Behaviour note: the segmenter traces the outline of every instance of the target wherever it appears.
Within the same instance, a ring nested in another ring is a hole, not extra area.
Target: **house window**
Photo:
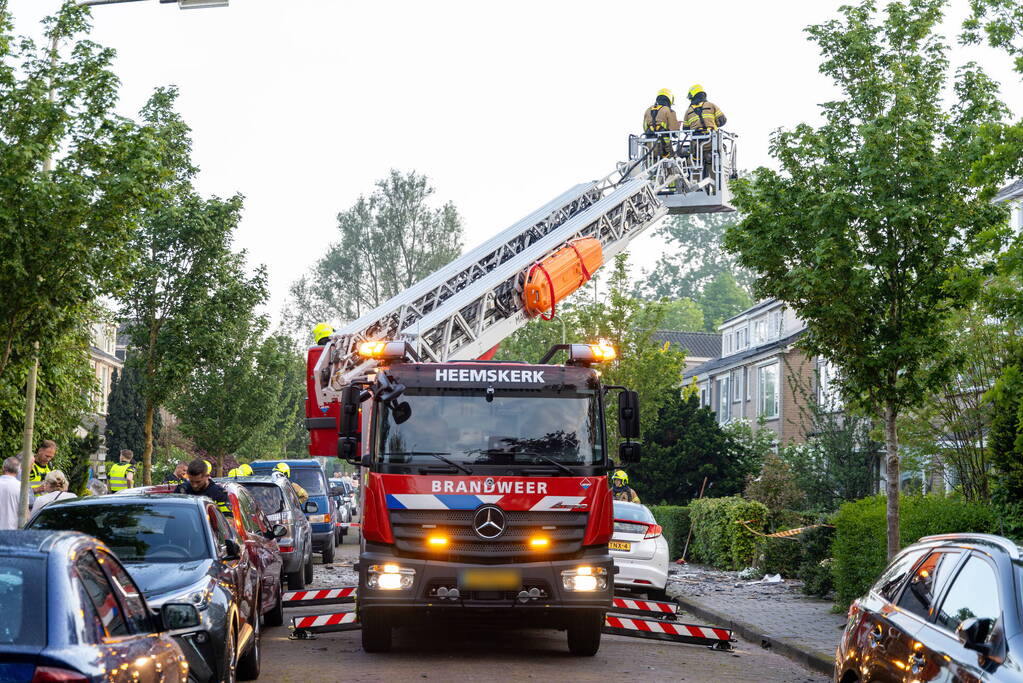
[[[707,396],[707,390],[705,386],[700,388],[700,407],[708,406],[709,404]]]
[[[743,367],[742,372],[742,382],[745,389],[745,398],[746,402],[751,401],[752,394],[751,393],[752,388],[751,386],[749,368],[747,367]]]
[[[730,334],[726,334],[724,337],[724,346],[725,346],[723,355],[729,355],[732,351],[732,338]]]
[[[729,380],[727,376],[717,380],[718,398],[718,406],[717,411],[718,421],[721,423],[727,422],[729,418],[729,410],[730,406],[729,395]]]
[[[741,402],[743,394],[743,369],[736,369],[731,372],[732,398],[732,402]]]
[[[779,372],[777,363],[758,367],[758,415],[767,419],[777,418],[779,414]]]
[[[836,381],[837,367],[823,359],[818,361],[817,370],[818,383],[817,398],[818,405],[826,411],[833,412],[841,409],[841,400]]]
[[[775,312],[775,326],[772,330],[772,336],[779,338],[782,336],[784,329],[784,307]]]
[[[767,324],[766,318],[761,318],[754,321],[753,334],[753,345],[760,345],[766,341]]]
[[[748,347],[748,327],[743,327],[742,329],[738,330],[736,334],[738,340],[737,344],[740,349],[744,349]]]

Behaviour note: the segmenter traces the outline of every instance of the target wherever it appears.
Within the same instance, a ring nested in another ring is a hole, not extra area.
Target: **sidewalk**
[[[722,571],[696,565],[681,565],[677,569],[673,565],[667,591],[682,607],[708,625],[729,627],[742,637],[789,658],[815,671],[831,675],[834,664],[834,654],[846,621],[845,615],[832,613],[832,603],[803,595],[800,590],[801,582],[792,580],[769,584],[740,580],[737,572]]]

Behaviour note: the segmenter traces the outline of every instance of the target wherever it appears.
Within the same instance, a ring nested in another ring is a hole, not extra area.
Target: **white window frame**
[[[743,383],[745,390],[745,401],[749,403],[752,399],[752,379],[751,374],[749,371],[749,366],[745,366],[742,368],[743,376]]]
[[[717,407],[716,411],[719,423],[724,423],[728,421],[730,417],[730,406],[731,404],[729,390],[729,375],[726,375],[716,378],[715,382],[717,390]]]
[[[732,370],[730,374],[732,392],[731,403],[741,403],[742,401],[744,388],[743,385],[743,376],[742,369],[738,368]]]
[[[780,415],[780,364],[777,360],[757,365],[758,385],[758,396],[757,415],[767,420],[778,419]],[[774,369],[774,389],[773,393],[774,405],[774,409],[773,414],[766,414],[765,407],[766,400],[764,376],[769,369]]]

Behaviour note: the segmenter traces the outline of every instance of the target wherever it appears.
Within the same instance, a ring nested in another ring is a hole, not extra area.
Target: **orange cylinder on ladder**
[[[553,319],[555,312],[555,305],[588,281],[594,271],[603,264],[602,244],[595,238],[583,238],[569,242],[565,246],[531,267],[527,274],[523,292],[524,307],[530,316],[540,315],[546,320]]]

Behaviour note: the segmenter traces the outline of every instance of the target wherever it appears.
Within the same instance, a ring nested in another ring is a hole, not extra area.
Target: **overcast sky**
[[[184,10],[154,1],[95,7],[91,39],[117,49],[116,71],[123,83],[120,112],[134,116],[156,86],[176,84],[180,89],[179,107],[193,131],[200,192],[225,196],[239,191],[247,198],[237,245],[248,250],[250,262],[268,264],[274,316],[284,303],[290,283],[305,272],[335,237],[335,216],[393,168],[418,171],[431,177],[439,199],[454,201],[464,218],[467,247],[479,243],[575,184],[608,174],[626,154],[626,134],[638,131],[642,114],[660,87],[672,88],[681,101],[690,84],[698,81],[728,116],[728,128],[740,135],[739,164],[746,169],[773,163],[767,154],[770,131],[819,119],[816,105],[834,95],[830,82],[818,73],[819,54],[803,33],[804,26],[836,16],[837,0],[720,0],[712,4],[534,1],[512,3],[419,1],[353,2],[338,0],[232,0],[226,9]],[[1003,86],[1003,98],[1018,111],[1023,102],[1023,88],[1003,54],[984,49],[954,50],[953,60],[979,60]],[[59,0],[8,0],[19,33],[40,34],[40,18],[59,6]],[[661,246],[646,236],[632,243],[637,266],[651,265]],[[946,32],[955,35],[956,21],[951,19]]]

